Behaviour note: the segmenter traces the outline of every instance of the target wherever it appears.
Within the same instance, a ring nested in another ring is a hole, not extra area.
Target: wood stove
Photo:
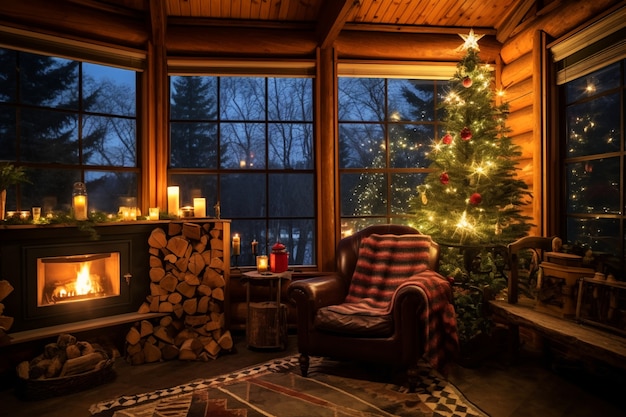
[[[130,288],[132,276],[129,263],[131,246],[130,241],[112,241],[108,242],[96,242],[66,245],[36,246],[24,246],[25,267],[26,287],[26,314],[25,319],[30,320],[51,317],[68,316],[66,321],[72,321],[82,316],[82,312],[86,310],[92,312],[130,303]]]
[[[138,224],[115,225],[98,227],[98,240],[92,240],[89,235],[75,227],[36,227],[17,229],[0,229],[0,277],[9,281],[16,290],[4,300],[6,314],[16,318],[10,332],[15,332],[71,323],[85,320],[135,312],[149,293],[148,265],[149,261],[147,237],[156,224]]]

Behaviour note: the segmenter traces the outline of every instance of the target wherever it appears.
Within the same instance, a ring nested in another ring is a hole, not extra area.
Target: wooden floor
[[[596,416],[611,417],[624,416],[626,408],[622,399],[626,382],[606,373],[591,376],[572,364],[546,368],[536,354],[523,352],[518,364],[511,366],[506,363],[504,354],[495,356],[475,368],[453,367],[449,378],[469,399],[492,417],[569,417]],[[174,361],[136,366],[129,366],[122,358],[115,362],[116,379],[112,382],[77,393],[40,401],[19,401],[11,389],[0,392],[0,416],[15,417],[25,416],[74,417],[90,416],[88,409],[91,404],[125,395],[146,392],[189,382],[195,379],[212,377],[276,358],[296,354],[296,337],[290,334],[288,348],[284,351],[254,351],[247,348],[241,334],[235,334],[235,353],[224,355],[210,362],[188,362]],[[621,395],[617,399],[615,393]]]

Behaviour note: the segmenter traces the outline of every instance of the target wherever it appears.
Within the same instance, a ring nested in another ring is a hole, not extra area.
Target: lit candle
[[[179,186],[168,186],[167,188],[168,208],[168,212],[170,215],[179,216]]]
[[[233,237],[232,243],[233,251],[233,255],[240,255],[240,238],[238,234],[235,234]]]
[[[255,256],[256,256],[257,252],[258,243],[255,238],[251,243],[252,255]]]
[[[149,209],[149,219],[152,220],[159,220],[159,208],[157,207],[152,207],[150,208]]]
[[[74,213],[76,220],[87,220],[87,206],[86,201],[87,197],[84,195],[74,195],[73,198],[73,205]]]
[[[189,217],[193,217],[194,213],[194,208],[190,206],[185,206],[181,208],[182,213],[182,217],[188,218]]]
[[[206,199],[204,198],[195,198],[193,199],[194,211],[194,216],[197,217],[206,217]]]
[[[256,257],[257,268],[257,272],[262,273],[267,272],[268,268],[268,257],[265,255],[261,255]]]

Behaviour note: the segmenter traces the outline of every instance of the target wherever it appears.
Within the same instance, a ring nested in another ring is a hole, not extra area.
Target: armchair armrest
[[[308,307],[314,311],[322,307],[343,302],[347,294],[347,288],[343,280],[339,275],[334,274],[294,281],[288,287],[288,298],[295,303],[298,308]]]

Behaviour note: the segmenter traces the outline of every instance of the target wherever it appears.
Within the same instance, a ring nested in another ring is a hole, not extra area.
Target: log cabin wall
[[[435,62],[457,63],[463,54],[457,50],[461,42],[458,33],[466,33],[469,28],[423,26],[419,27],[398,26],[391,30],[376,30],[375,25],[365,25],[368,30],[356,30],[354,25],[331,29],[322,40],[311,22],[248,27],[168,16],[164,0],[145,0],[149,14],[107,6],[105,1],[97,9],[87,0],[48,1],[31,0],[27,3],[4,1],[0,6],[0,25],[23,29],[106,45],[139,50],[146,53],[147,65],[143,80],[141,148],[143,169],[141,206],[162,206],[166,198],[168,133],[167,60],[172,57],[197,57],[223,59],[303,59],[315,61],[319,81],[316,85],[316,135],[317,169],[325,175],[318,179],[317,205],[319,241],[317,251],[318,267],[323,270],[333,269],[334,250],[339,234],[339,207],[335,197],[338,185],[336,161],[336,63],[341,60],[366,60],[374,62]],[[539,34],[555,39],[584,25],[610,9],[626,3],[614,0],[533,1],[527,0],[518,2],[518,9],[496,30],[485,28],[476,32],[487,34],[479,43],[483,60],[494,64],[497,83],[506,90],[511,112],[508,123],[514,140],[523,150],[520,175],[529,185],[534,197],[527,209],[537,226],[533,234],[552,234],[555,226],[546,219],[552,209],[549,193],[556,187],[545,180],[545,148],[551,138],[545,138],[545,85],[541,74],[547,59]],[[353,6],[344,1],[342,10],[324,10],[340,15]],[[335,3],[328,2],[324,5],[332,8]]]
[[[519,165],[521,178],[529,185],[529,189],[533,194],[533,199],[526,214],[533,217],[536,227],[530,234],[543,235],[556,235],[559,231],[556,222],[556,205],[558,186],[552,177],[548,177],[547,167],[558,163],[557,155],[546,154],[546,150],[550,148],[556,137],[546,137],[547,125],[551,122],[545,119],[545,108],[547,89],[542,72],[550,63],[550,58],[545,50],[546,42],[559,38],[586,25],[596,18],[624,6],[625,2],[609,0],[576,0],[567,2],[556,1],[539,10],[531,10],[523,23],[512,29],[511,35],[506,39],[500,39],[503,43],[500,54],[502,61],[500,79],[501,87],[506,91],[506,98],[510,105],[510,112],[508,123],[513,140],[523,149]]]

